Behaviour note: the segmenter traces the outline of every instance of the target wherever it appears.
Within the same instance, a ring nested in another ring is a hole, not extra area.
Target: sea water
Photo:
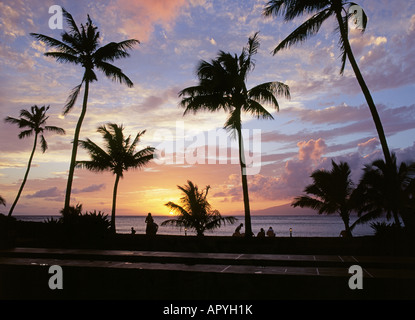
[[[267,216],[251,216],[252,230],[256,236],[262,227],[266,232],[271,226],[277,236],[285,237],[289,237],[291,228],[293,237],[338,237],[341,231],[344,230],[344,223],[338,215],[319,215],[289,215]],[[146,227],[145,220],[146,216],[116,216],[116,227],[117,233],[131,233],[132,226],[137,234],[144,234]],[[159,226],[157,234],[170,235],[196,235],[195,231],[172,226],[160,226],[163,221],[174,218],[174,216],[153,216],[154,220]],[[238,220],[233,224],[226,223],[219,228],[212,231],[206,231],[204,236],[232,236],[237,226],[242,222],[245,226],[244,216],[235,216]],[[374,230],[371,227],[369,222],[365,224],[357,225],[352,232],[353,236],[365,236],[374,234]],[[52,216],[36,216],[15,216],[18,220],[43,222]],[[350,226],[357,218],[352,216],[350,220]],[[54,216],[55,220],[60,216]],[[245,230],[243,226],[241,233]]]

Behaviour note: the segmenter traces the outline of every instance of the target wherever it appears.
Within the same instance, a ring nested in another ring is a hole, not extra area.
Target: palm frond
[[[134,85],[132,81],[123,73],[121,69],[113,65],[103,61],[96,61],[95,64],[97,68],[103,72],[109,78],[114,81],[117,81],[121,83],[126,85],[131,88]]]
[[[72,33],[76,36],[80,37],[81,34],[80,33],[78,26],[77,26],[75,21],[72,16],[66,9],[62,8],[63,16],[64,16],[66,21],[69,26],[71,33]]]
[[[69,54],[71,53],[59,52],[46,52],[44,55],[48,57],[50,57],[55,58],[57,62],[64,63],[68,63],[79,64],[82,62],[81,61],[77,55]]]
[[[83,82],[80,82],[82,83],[72,89],[70,94],[65,104],[63,112],[63,115],[65,115],[70,112],[74,105],[75,104],[80,92],[82,85]]]
[[[113,61],[120,58],[125,58],[131,55],[125,50],[132,49],[135,45],[140,43],[139,41],[134,39],[129,39],[131,40],[126,40],[118,43],[114,42],[109,43],[106,45],[96,50],[93,56],[96,61]]]
[[[304,14],[310,14],[316,11],[326,8],[331,5],[331,1],[329,0],[312,1],[308,0],[270,0],[264,8],[263,13],[264,16],[270,16],[274,15],[277,16],[279,15],[284,16],[284,21],[289,21]]]
[[[63,42],[48,36],[36,33],[30,33],[30,35],[50,46],[50,47],[58,49],[60,52],[72,55],[76,55],[77,53],[78,52],[71,47]]]
[[[40,136],[41,149],[44,154],[48,148],[48,145],[45,138],[43,134],[41,135]]]
[[[32,129],[28,129],[30,130],[25,130],[19,133],[18,137],[20,138],[18,139],[21,139],[32,136],[34,132],[34,130]]]
[[[260,103],[255,100],[249,99],[245,105],[244,103],[243,110],[243,111],[247,112],[256,117],[259,119],[261,118],[263,119],[267,119],[271,120],[274,119],[274,118],[271,113],[268,112]],[[277,106],[277,111],[278,109],[278,104]]]
[[[53,126],[45,126],[45,130],[48,131],[53,132],[60,135],[65,135],[66,133],[64,129],[59,127]]]
[[[279,51],[290,47],[298,43],[304,42],[306,40],[310,37],[318,33],[323,22],[330,17],[334,13],[330,9],[326,9],[312,16],[312,17],[302,24],[283,40],[280,43],[273,51],[274,55]]]

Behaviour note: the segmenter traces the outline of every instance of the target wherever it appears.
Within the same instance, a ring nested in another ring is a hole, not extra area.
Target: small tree
[[[300,196],[295,198],[291,205],[294,207],[308,207],[318,211],[319,214],[331,214],[338,213],[344,222],[346,234],[351,237],[351,229],[349,225],[350,218],[350,214],[354,206],[352,203],[353,184],[350,178],[350,174],[351,172],[348,164],[344,162],[337,164],[333,161],[332,162],[333,169],[329,171],[325,170],[317,170],[312,173],[311,178],[313,179],[313,183],[305,187],[304,191],[307,195]]]
[[[407,228],[415,229],[415,162],[409,164],[402,162],[398,167],[397,163],[396,154],[391,155],[392,162],[391,165],[380,159],[373,162],[369,165],[365,166],[363,175],[356,190],[356,196],[360,205],[358,212],[360,218],[354,224],[363,223],[379,217],[385,213],[387,220],[393,219],[396,226],[400,226],[400,217]]]
[[[85,168],[89,170],[97,172],[110,171],[114,173],[116,177],[113,192],[113,198],[111,218],[111,230],[116,233],[115,224],[116,198],[119,180],[123,177],[124,171],[144,167],[153,157],[155,148],[151,147],[147,147],[139,151],[135,151],[135,149],[145,131],[138,132],[135,138],[131,141],[131,136],[125,137],[123,133],[124,126],[111,123],[106,126],[100,126],[97,131],[102,134],[105,141],[106,151],[88,139],[84,141],[79,141],[80,145],[89,153],[91,160],[87,161],[78,161],[77,166],[81,168]]]
[[[167,220],[161,223],[162,226],[169,225],[187,228],[195,230],[198,236],[203,236],[206,230],[212,230],[220,227],[227,222],[233,224],[237,219],[233,217],[222,217],[218,210],[213,210],[207,199],[208,192],[210,188],[208,185],[204,190],[199,190],[198,186],[193,184],[191,181],[187,181],[187,185],[178,187],[184,194],[182,198],[180,199],[181,205],[176,204],[172,202],[169,202],[165,204],[171,211],[177,213],[177,218]]]

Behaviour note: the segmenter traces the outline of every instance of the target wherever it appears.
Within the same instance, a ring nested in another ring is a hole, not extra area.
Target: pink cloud
[[[165,28],[169,29],[180,12],[180,10],[187,2],[184,0],[171,0],[167,1],[163,0],[154,0],[150,1],[146,0],[118,0],[112,5],[107,7],[107,11],[114,11],[115,10],[120,13],[121,26],[119,27],[119,31],[128,35],[129,38],[134,38],[143,41],[147,41],[154,28],[154,24],[160,24]]]
[[[324,152],[327,146],[324,140],[320,138],[318,140],[314,140],[312,139],[306,142],[307,141],[302,141],[296,144],[299,148],[299,152],[298,159],[304,161],[311,160],[314,162],[319,160]]]
[[[379,142],[377,138],[372,138],[362,143],[359,143],[358,146],[358,153],[363,156],[369,155],[370,154],[376,150],[379,146]]]

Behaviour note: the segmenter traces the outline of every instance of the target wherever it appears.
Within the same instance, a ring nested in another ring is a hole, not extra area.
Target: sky
[[[262,13],[266,0],[165,0],[43,1],[1,0],[0,5],[0,118],[18,117],[21,109],[28,109],[33,105],[50,106],[47,124],[62,127],[67,131],[65,137],[46,133],[49,148],[44,154],[37,148],[28,180],[13,215],[58,215],[63,205],[74,130],[81,108],[81,97],[69,115],[62,116],[63,107],[71,89],[80,83],[83,71],[80,66],[59,63],[43,55],[49,48],[29,35],[32,31],[60,39],[62,30],[49,28],[50,6],[59,4],[72,14],[78,25],[85,23],[88,14],[99,29],[101,44],[135,38],[141,42],[130,51],[130,57],[113,62],[135,83],[133,88],[113,82],[97,71],[98,81],[90,85],[88,109],[80,135],[102,145],[102,136],[95,130],[101,125],[111,122],[124,125],[126,135],[133,135],[142,130],[147,130],[138,148],[152,146],[159,150],[159,158],[142,169],[126,172],[118,187],[117,215],[170,214],[164,203],[179,201],[180,193],[177,187],[191,180],[201,188],[210,185],[208,198],[214,208],[225,214],[243,214],[242,188],[236,141],[222,129],[227,117],[224,112],[183,115],[178,91],[197,84],[195,69],[200,60],[209,61],[217,56],[219,50],[239,55],[250,36],[259,31],[261,45],[255,57],[255,67],[248,76],[248,89],[263,82],[280,81],[290,86],[291,100],[277,97],[280,107],[279,112],[267,106],[275,120],[258,120],[246,114],[243,118],[244,139],[248,158],[253,164],[248,179],[251,210],[259,210],[289,203],[310,183],[310,174],[316,169],[330,169],[332,161],[347,161],[351,167],[353,182],[358,183],[364,165],[383,157],[375,127],[365,100],[349,63],[340,76],[340,54],[334,20],[327,21],[316,36],[301,44],[272,56],[272,50],[307,17],[286,22],[280,17],[265,18]],[[365,33],[351,29],[349,37],[354,54],[379,111],[390,149],[396,153],[399,161],[414,161],[415,154],[415,2],[400,0],[391,1],[363,0],[359,2],[369,18]],[[7,202],[0,212],[7,213],[21,184],[32,147],[34,137],[18,140],[19,127],[0,121],[0,194]],[[115,178],[110,172],[93,173],[83,169],[76,169],[71,204],[82,203],[85,210],[111,212],[112,194]],[[88,160],[88,155],[80,148],[77,160]]]

